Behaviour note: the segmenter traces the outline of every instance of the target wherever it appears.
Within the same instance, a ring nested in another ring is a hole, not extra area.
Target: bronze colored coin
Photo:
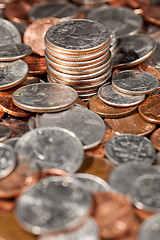
[[[30,46],[32,46],[31,47],[33,51],[41,56],[44,56],[45,45],[44,44],[44,37],[48,29],[53,25],[61,21],[57,18],[54,18],[50,17],[48,18],[43,18],[36,21],[29,25],[26,30],[24,34],[23,39],[24,43]]]
[[[1,107],[0,108],[0,120],[1,120],[5,113]]]
[[[52,176],[68,176],[67,172],[64,171],[59,169],[45,169],[47,170],[43,170],[41,173],[41,179],[44,178]]]
[[[151,5],[146,6],[148,5],[144,5],[143,8],[143,15],[145,20],[154,24],[160,26],[160,6],[156,5],[153,5],[149,4]]]
[[[138,109],[140,114],[145,120],[149,122],[154,123],[160,124],[160,95],[153,95],[155,96],[151,96],[147,98],[144,102],[139,105]]]
[[[150,138],[150,140],[153,146],[159,151],[160,151],[160,128],[159,128],[153,132]]]
[[[27,56],[22,59],[28,64],[29,69],[29,73],[32,75],[39,75],[43,74],[47,72],[47,66],[46,62],[45,57],[39,57],[41,56],[34,54],[29,55],[31,56]]]
[[[138,217],[141,221],[143,221],[147,219],[153,215],[154,214],[156,213],[146,212],[140,209],[134,208],[134,212]]]
[[[131,227],[134,222],[134,217],[131,204],[121,195],[117,193],[117,194],[109,192],[98,192],[93,195],[95,204],[93,212],[93,216],[98,224],[100,236],[104,238],[117,238],[123,236]]]
[[[120,118],[114,119],[105,118],[105,121],[108,126],[117,134],[128,133],[135,134],[141,136],[145,136],[152,132],[155,129],[156,125],[152,123],[150,123],[144,120],[143,119],[139,113],[134,113],[134,114]]]
[[[111,106],[105,103],[99,98],[97,94],[90,98],[89,103],[90,110],[97,113],[98,114],[102,117],[113,118],[117,118],[122,117],[128,115],[132,113],[137,109],[137,105],[132,107],[119,107],[121,108]]]
[[[81,105],[87,108],[88,108],[86,103],[80,98],[77,98],[76,103]]]

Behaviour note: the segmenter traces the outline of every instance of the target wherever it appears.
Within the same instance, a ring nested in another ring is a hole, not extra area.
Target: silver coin
[[[160,196],[160,191],[159,193],[160,185],[160,177],[159,173],[157,174],[146,174],[137,178],[133,184],[131,189],[131,193],[132,203],[138,208],[148,212],[156,212],[160,211],[160,200],[159,202]]]
[[[158,174],[158,169],[157,171],[156,167],[148,165],[144,163],[138,162],[130,162],[122,164],[121,164],[117,166],[117,167],[113,169],[109,177],[109,183],[112,188],[124,195],[129,199],[130,199],[131,189],[131,187],[135,181],[137,177],[141,176],[145,174]]]
[[[98,145],[103,139],[105,135],[106,129],[105,123],[104,122],[102,118],[95,113],[84,107],[80,105],[76,104],[75,105],[68,109],[64,111],[56,113],[49,113],[43,114],[41,115],[37,114],[36,119],[36,123],[38,127],[53,126],[62,127],[67,129],[73,132],[78,136],[81,141],[83,145],[83,148],[86,149],[92,148]]]
[[[160,93],[160,85],[156,90],[150,93],[149,96],[159,95]]]
[[[118,39],[115,33],[113,32],[111,32],[110,37],[110,50],[112,53],[115,49],[117,45],[118,41]]]
[[[28,231],[37,235],[51,232],[54,233],[62,232],[66,230],[71,230],[81,225],[90,213],[91,208],[92,198],[90,193],[84,190],[79,182],[72,178],[66,177],[57,177],[49,177],[43,180],[41,180],[36,184],[30,188],[18,198],[15,208],[15,212],[16,218],[22,227]]]
[[[156,158],[156,152],[150,141],[150,140],[145,137],[140,136],[132,134],[121,134],[112,137],[106,142],[105,146],[105,150],[107,158],[112,162],[117,165],[122,163],[133,162],[143,162],[147,164],[151,164]]]
[[[110,84],[105,84],[100,87],[98,91],[98,95],[101,100],[109,105],[111,105],[117,107],[126,107],[133,106],[143,101],[145,97],[145,95],[133,95],[125,94],[114,89],[112,85]]]
[[[3,142],[6,144],[10,146],[14,149],[16,144],[19,139],[19,137],[13,137],[15,138],[10,138]]]
[[[28,125],[30,130],[34,130],[37,126],[36,125],[36,120],[34,116],[31,116],[28,121]]]
[[[97,5],[110,2],[112,0],[74,0],[72,1],[78,4],[83,4],[86,5],[84,4],[88,5],[86,4],[91,5],[93,4],[93,6],[97,4]]]
[[[21,43],[21,37],[19,31],[17,29],[13,24],[8,21],[4,19],[0,18],[0,46],[11,44],[17,44]]]
[[[3,90],[11,88],[15,86],[24,81],[24,80],[27,76],[29,71],[28,65],[22,60],[19,59],[19,60],[11,62],[0,62],[0,90]]]
[[[137,35],[121,37],[118,42],[117,47],[114,52],[112,56],[112,63],[114,68],[121,67],[128,67],[136,65],[141,62],[144,61],[151,56],[156,48],[156,43],[154,39],[147,35],[143,34],[135,34]]]
[[[79,240],[99,240],[99,233],[98,226],[96,222],[93,218],[89,218],[83,225],[76,229],[70,232],[57,234],[48,234],[42,235],[38,237],[38,240],[76,240],[74,239]]]
[[[101,23],[103,26],[107,28],[111,31],[115,33],[116,33],[116,35],[121,37],[124,36],[132,35],[140,31],[142,27],[143,21],[141,15],[138,15],[134,13],[134,11],[126,7],[112,7],[106,6],[108,7],[101,7],[94,10],[87,15],[87,18],[94,20]]]
[[[160,48],[160,38],[156,39],[155,40],[157,44],[156,50],[154,52],[150,58],[145,61],[145,63],[157,69],[158,70],[160,70],[160,54],[159,56]]]
[[[76,135],[70,131],[66,129],[58,127],[46,127],[42,128],[38,128],[34,130],[28,132],[21,137],[15,146],[15,150],[19,161],[22,162],[25,160],[29,160],[33,159],[39,164],[42,169],[48,169],[57,168],[65,171],[70,173],[74,173],[77,169],[78,170],[83,161],[84,153],[82,145],[80,141]]]
[[[9,146],[5,144],[1,143],[0,144],[0,179],[2,179],[7,176],[12,172],[16,165],[16,160],[12,147]]]
[[[31,47],[27,45],[23,44],[9,44],[11,45],[0,46],[0,61],[12,61],[17,60],[26,56],[30,54],[32,51]]]
[[[28,26],[26,26],[28,25],[22,22],[17,22],[10,20],[10,21],[17,29],[23,38],[24,33]]]
[[[156,161],[159,166],[160,164],[160,151],[157,152]]]
[[[38,84],[33,84],[22,87],[18,89],[13,93],[12,98],[15,105],[25,110],[33,112],[52,112],[62,110],[67,108],[73,104],[76,100],[78,96],[77,92],[72,88],[68,86],[54,83],[55,84],[43,83],[36,83]]]
[[[134,70],[125,70],[114,75],[112,80],[112,84],[114,88],[119,91],[124,93],[136,95],[147,94],[153,91],[158,88],[159,84],[159,82],[158,78],[153,75],[149,73],[144,71]]]
[[[4,141],[8,138],[9,138],[12,133],[11,128],[3,124],[0,124],[0,142]]]
[[[76,19],[78,20],[74,20],[61,22],[52,26],[47,32],[45,36],[45,39],[52,45],[53,45],[59,49],[72,51],[80,51],[78,52],[93,50],[104,45],[107,41],[109,41],[110,34],[108,30],[99,23],[97,22],[85,19],[81,20],[82,19]]]

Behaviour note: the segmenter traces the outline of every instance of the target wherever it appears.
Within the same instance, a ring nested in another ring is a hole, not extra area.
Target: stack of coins
[[[98,88],[109,80],[111,73],[112,69],[111,64],[111,54],[109,50],[109,46],[110,34],[108,30],[99,23],[91,20],[79,20],[73,20],[61,22],[52,26],[47,32],[45,36],[45,42],[46,50],[45,55],[47,63],[48,82],[55,82],[65,84],[71,86],[78,92],[79,96],[84,100],[88,100],[92,96],[97,93]]]

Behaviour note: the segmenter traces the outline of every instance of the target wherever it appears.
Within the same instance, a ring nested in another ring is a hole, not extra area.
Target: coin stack
[[[88,100],[92,96],[97,93],[98,88],[109,80],[111,73],[112,69],[111,64],[111,54],[109,50],[109,46],[110,34],[108,30],[99,23],[94,21],[85,19],[85,20],[77,19],[79,20],[73,20],[61,22],[52,26],[47,32],[45,36],[45,44],[46,48],[45,55],[47,63],[48,82],[55,82],[68,85],[73,87],[78,93],[80,97],[84,100]]]

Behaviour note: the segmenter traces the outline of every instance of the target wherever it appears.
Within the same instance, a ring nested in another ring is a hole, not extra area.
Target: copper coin
[[[29,55],[31,56],[27,56],[22,59],[28,64],[29,68],[29,73],[32,75],[39,75],[43,74],[47,72],[47,66],[46,61],[44,57],[39,57],[41,56],[34,54]]]
[[[152,144],[159,152],[160,150],[160,128],[159,128],[153,132],[150,138]]]
[[[0,120],[1,120],[5,113],[0,106]]]
[[[100,236],[104,238],[115,238],[123,236],[131,227],[134,221],[132,207],[130,204],[122,195],[109,192],[100,192],[94,194],[94,198],[95,204],[93,212],[93,216],[97,222],[97,223],[99,227]]]
[[[154,213],[144,211],[140,209],[137,209],[135,206],[134,208],[134,213],[138,216],[141,221],[145,220],[152,216],[153,214]]]
[[[76,103],[81,105],[87,108],[88,108],[86,103],[80,98],[77,98]]]
[[[139,113],[134,113],[134,114],[120,118],[114,119],[105,118],[105,121],[108,127],[109,126],[116,134],[129,133],[135,134],[141,136],[145,136],[152,132],[155,129],[156,125],[152,123],[150,123],[144,120],[143,119]]]
[[[64,171],[60,169],[45,169],[47,170],[43,170],[41,173],[41,178],[44,178],[52,176],[68,176],[67,172]]]
[[[2,199],[0,199],[0,221],[1,219],[1,218],[13,211],[14,207],[14,202],[15,204],[14,200]],[[1,233],[0,236],[1,238]]]
[[[143,7],[143,15],[145,20],[154,24],[160,26],[160,6],[156,5],[151,5],[151,4],[147,6],[145,4]]]
[[[144,102],[139,105],[138,109],[140,114],[145,120],[149,122],[154,123],[160,124],[160,95],[153,95],[155,96],[151,96],[147,98]]]

